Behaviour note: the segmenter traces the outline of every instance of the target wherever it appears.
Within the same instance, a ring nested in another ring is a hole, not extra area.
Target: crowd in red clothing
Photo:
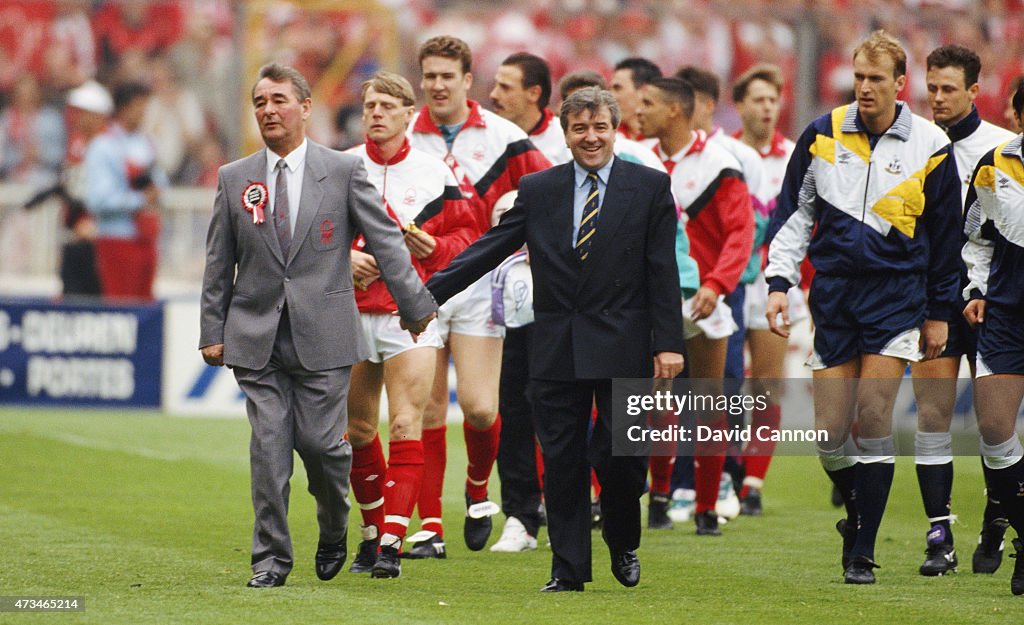
[[[469,95],[484,102],[491,87],[489,78],[506,55],[526,49],[550,60],[555,81],[568,71],[591,68],[609,76],[615,63],[629,56],[646,57],[669,69],[693,64],[711,69],[729,82],[757,61],[775,63],[789,76],[817,75],[806,115],[817,114],[851,98],[851,46],[875,28],[883,27],[908,45],[909,76],[923,76],[924,56],[939,44],[956,42],[978,51],[984,65],[978,108],[983,118],[1003,124],[1004,99],[1012,80],[1024,70],[1024,0],[775,0],[701,0],[685,1],[619,0],[526,0],[516,3],[475,0],[381,0],[355,20],[351,9],[319,12],[284,3],[270,7],[256,22],[240,3],[222,0],[4,0],[0,14],[0,180],[33,180],[57,167],[41,144],[68,141],[53,125],[35,119],[62,114],[65,93],[91,78],[108,86],[124,80],[144,80],[155,91],[144,128],[157,145],[161,163],[176,184],[213,184],[219,164],[243,150],[242,91],[237,69],[245,56],[237,42],[300,67],[317,88],[321,106],[310,134],[322,142],[342,148],[362,142],[358,124],[350,124],[358,95],[352,87],[384,65],[414,76],[415,48],[430,35],[455,32],[474,48],[477,79]],[[924,83],[912,78],[902,96],[918,111],[926,111]],[[779,128],[790,133],[805,120],[795,119],[799,107],[787,106]],[[34,107],[16,106],[18,85],[40,94]],[[728,129],[740,124],[731,106],[721,106],[716,121]],[[793,103],[796,81],[788,81],[784,98]],[[817,65],[812,72],[799,72],[802,58]]]

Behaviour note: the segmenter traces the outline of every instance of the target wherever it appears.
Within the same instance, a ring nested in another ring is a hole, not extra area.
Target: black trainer
[[[1004,547],[1004,534],[1009,524],[1006,518],[997,518],[984,525],[980,533],[977,546],[972,556],[972,572],[978,574],[991,574],[996,572],[1001,564]]]
[[[849,565],[845,568],[844,581],[847,584],[856,584],[860,585],[869,584],[874,584],[876,580],[873,570],[875,568],[880,568],[880,566],[871,560],[863,556],[856,556],[850,560]]]
[[[842,555],[841,562],[844,572],[849,567],[850,561],[850,554],[856,541],[857,530],[856,525],[851,523],[845,517],[836,523],[836,529],[842,537],[843,541],[842,548]]]
[[[395,547],[389,546],[381,546],[375,562],[372,568],[371,577],[379,579],[396,578],[400,576],[401,572],[401,564],[398,551]]]
[[[696,535],[715,536],[721,536],[721,531],[719,528],[719,522],[717,513],[713,510],[707,510],[695,515],[696,531]]]
[[[647,527],[652,530],[669,529],[673,529],[673,523],[668,514],[668,509],[671,500],[668,493],[656,493],[652,491],[649,495],[648,520]]]
[[[425,559],[429,558],[446,559],[446,546],[441,536],[434,532],[418,532],[417,534],[406,539],[406,544],[410,544],[413,547],[402,552],[399,557],[410,559]],[[413,541],[425,533],[430,535],[421,537],[421,539]]]
[[[467,493],[465,497],[466,505],[466,513],[464,525],[464,539],[467,546],[471,551],[479,551],[484,548],[491,534],[493,526],[491,516],[500,511],[500,507],[486,498],[479,500],[471,500]]]
[[[940,525],[934,525],[927,534],[927,540],[926,559],[919,569],[920,574],[924,576],[940,576],[950,572],[956,572],[958,564],[956,553],[951,542],[951,538],[945,528]]]
[[[1012,545],[1016,551],[1009,556],[1016,559],[1010,582],[1012,595],[1020,595],[1024,594],[1024,542],[1019,537],[1012,540]]]
[[[740,514],[748,516],[761,516],[763,512],[762,503],[762,499],[760,490],[756,488],[749,488],[746,496],[741,501]]]
[[[379,544],[377,540],[362,540],[359,545],[356,554],[350,567],[349,572],[354,573],[366,573],[371,572],[377,559],[377,553]]]

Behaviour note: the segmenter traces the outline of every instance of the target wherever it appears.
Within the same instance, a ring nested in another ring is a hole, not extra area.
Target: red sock
[[[377,528],[377,537],[379,538],[385,515],[384,500],[384,485],[387,468],[379,436],[375,436],[371,443],[362,448],[353,448],[352,467],[350,474],[350,479],[353,494],[360,508],[364,526]]]
[[[594,497],[599,498],[601,493],[601,486],[595,471],[591,468],[591,483]]]
[[[758,440],[758,428],[766,427],[776,432],[779,428],[781,421],[781,407],[777,405],[767,406],[765,410],[756,410],[752,411],[751,429],[754,435],[744,451],[745,480],[740,493],[741,498],[747,495],[750,487],[761,488],[773,455],[776,445],[775,441],[766,441]]]
[[[718,495],[718,491],[725,460],[725,451],[728,443],[716,441],[698,442],[697,447],[699,454],[694,457],[694,475],[696,494],[696,513],[701,513],[708,510],[714,510]],[[712,430],[725,431],[727,427],[727,422],[724,414],[707,424]]]
[[[422,442],[424,458],[421,488],[418,501],[418,507],[419,515],[422,520],[422,529],[435,532],[443,538],[442,511],[442,505],[441,501],[446,463],[446,425],[436,428],[424,429]]]
[[[399,440],[389,442],[389,452],[387,476],[385,483],[384,498],[385,520],[382,533],[392,535],[400,539],[404,539],[415,504],[420,493],[423,474],[424,452],[422,440]]]
[[[671,487],[671,478],[675,461],[676,443],[673,439],[669,441],[657,441],[652,444],[649,461],[651,484],[650,488],[653,493],[667,494]],[[671,426],[677,422],[675,414],[671,412],[664,412],[660,413],[651,413],[649,419],[649,426],[655,430],[662,430]]]
[[[479,430],[470,425],[468,421],[464,421],[463,427],[468,459],[466,487],[466,491],[471,500],[482,500],[487,498],[487,486],[490,475],[497,456],[499,441],[501,421],[499,415],[493,424],[485,430]]]

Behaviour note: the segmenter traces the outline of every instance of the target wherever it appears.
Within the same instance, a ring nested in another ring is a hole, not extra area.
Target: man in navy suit
[[[673,378],[683,369],[683,346],[680,289],[674,250],[676,216],[668,175],[612,157],[620,112],[610,92],[587,87],[565,99],[559,118],[574,161],[522,178],[516,203],[500,222],[428,281],[427,286],[439,304],[454,296],[526,243],[529,249],[534,286],[535,321],[530,366],[536,431],[543,450],[546,476],[544,485],[553,558],[551,579],[541,591],[582,591],[591,576],[589,469],[593,466],[602,485],[603,536],[611,554],[611,568],[616,580],[628,587],[639,583],[640,502],[646,473],[646,457],[612,456],[612,378]],[[588,440],[591,408],[596,402],[598,417]]]

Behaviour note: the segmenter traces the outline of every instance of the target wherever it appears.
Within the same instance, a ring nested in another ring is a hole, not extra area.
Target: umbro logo
[[[842,152],[837,156],[837,160],[842,164],[848,164],[853,156],[847,152]]]
[[[1008,188],[1010,182],[1009,179],[1003,176],[998,176],[998,185],[1000,189],[1004,189]]]

